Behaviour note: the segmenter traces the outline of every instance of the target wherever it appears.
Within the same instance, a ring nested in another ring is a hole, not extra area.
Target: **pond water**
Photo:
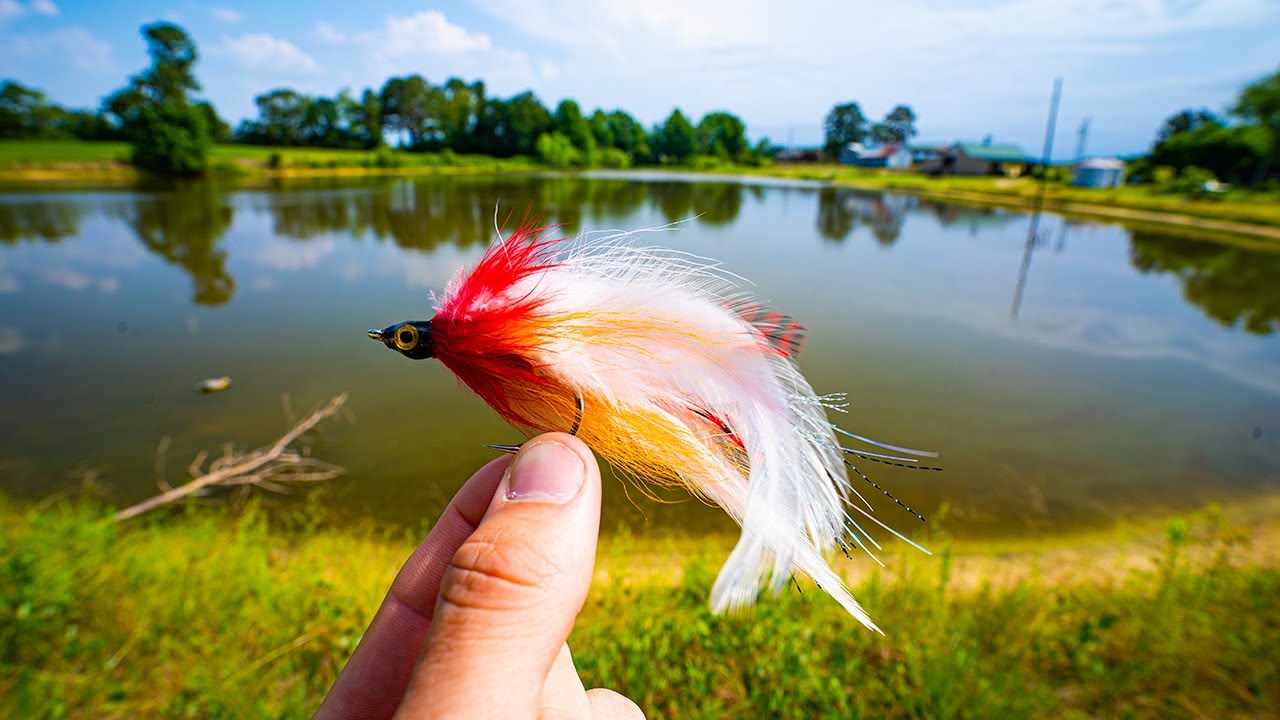
[[[663,245],[723,260],[728,270],[755,281],[757,293],[809,327],[810,338],[799,363],[818,392],[847,391],[851,405],[842,425],[885,441],[940,451],[944,473],[916,473],[875,466],[872,477],[927,514],[947,503],[949,529],[970,536],[1053,532],[1280,490],[1280,253],[1044,215],[1030,244],[1028,214],[800,184],[758,184],[645,176],[632,179],[522,176],[295,182],[256,189],[196,183],[161,189],[2,194],[0,206],[0,491],[19,497],[42,498],[93,471],[109,502],[124,504],[156,493],[156,444],[170,436],[166,476],[175,483],[198,450],[265,445],[287,427],[281,396],[303,411],[347,390],[355,423],[330,423],[315,444],[315,454],[349,469],[320,495],[341,518],[413,525],[436,515],[470,471],[493,456],[481,443],[519,439],[437,362],[411,362],[367,340],[365,329],[430,314],[428,293],[478,257],[492,237],[495,208],[538,211],[567,231],[640,228],[687,220],[658,238]],[[721,514],[694,501],[657,505],[608,480],[604,524],[639,531],[731,529]],[[224,374],[235,381],[229,392],[205,396],[192,391],[198,380]],[[885,518],[909,524],[887,504]]]

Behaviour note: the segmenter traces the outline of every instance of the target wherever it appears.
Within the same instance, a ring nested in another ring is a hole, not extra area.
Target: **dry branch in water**
[[[188,468],[195,479],[117,512],[112,518],[116,521],[123,521],[159,507],[173,503],[210,487],[257,487],[276,492],[287,492],[287,484],[322,482],[342,474],[343,468],[306,456],[289,448],[291,444],[322,421],[338,413],[348,398],[347,393],[342,393],[301,421],[270,446],[241,454],[234,453],[228,448],[223,455],[212,462],[206,472],[201,470],[208,453],[202,451]]]

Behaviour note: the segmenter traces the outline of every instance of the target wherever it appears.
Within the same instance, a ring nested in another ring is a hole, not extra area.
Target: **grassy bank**
[[[486,156],[458,155],[447,151],[439,153],[413,153],[383,149],[375,151],[319,148],[297,148],[238,145],[215,145],[210,152],[211,173],[218,175],[236,175],[283,177],[449,173],[454,174],[489,172],[529,171],[540,168],[527,158],[498,159]],[[136,181],[144,176],[128,162],[130,151],[127,143],[71,141],[0,141],[0,182],[49,182]]]
[[[705,610],[709,587],[723,555],[725,539],[672,542],[614,537],[603,545],[591,598],[570,641],[586,684],[611,686],[637,699],[652,717],[1215,717],[1275,715],[1280,704],[1280,571],[1272,550],[1279,534],[1273,522],[1230,528],[1218,515],[1171,522],[1162,536],[1123,540],[1103,552],[1025,551],[995,555],[933,538],[938,557],[889,557],[890,571],[871,571],[863,560],[843,564],[860,598],[889,634],[882,638],[860,628],[811,585],[762,602],[753,613],[717,618]],[[190,510],[124,527],[103,523],[101,510],[57,503],[38,512],[25,507],[0,506],[0,711],[11,717],[303,717],[313,710],[347,657],[417,533],[389,535],[366,529],[328,529],[304,513],[268,523],[262,511]],[[991,573],[991,564],[1020,572]]]
[[[1044,208],[1051,211],[1087,216],[1098,216],[1142,222],[1177,223],[1242,234],[1256,234],[1280,241],[1280,191],[1259,192],[1237,189],[1211,196],[1189,196],[1150,186],[1130,186],[1108,189],[1074,188],[1063,182],[1050,182],[1045,195]],[[895,190],[933,199],[1021,208],[1032,207],[1039,191],[1038,182],[1034,178],[974,177],[931,177],[910,173],[881,171],[835,165],[802,165],[796,164],[742,171],[774,177],[824,181],[836,185],[868,190]]]

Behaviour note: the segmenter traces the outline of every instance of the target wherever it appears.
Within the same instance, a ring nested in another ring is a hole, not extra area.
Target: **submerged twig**
[[[276,492],[287,492],[289,483],[312,483],[328,480],[343,473],[344,468],[309,457],[290,448],[291,444],[322,421],[335,415],[341,410],[348,397],[347,393],[342,393],[301,421],[270,446],[242,454],[235,453],[230,446],[224,447],[224,454],[213,462],[207,472],[201,470],[208,455],[204,450],[199,453],[189,468],[193,480],[117,512],[112,518],[116,521],[123,521],[162,506],[168,505],[212,487],[258,487]]]

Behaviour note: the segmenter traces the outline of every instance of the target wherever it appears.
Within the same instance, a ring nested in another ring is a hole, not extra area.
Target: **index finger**
[[[359,644],[314,717],[320,720],[331,718],[351,718],[355,720],[384,720],[393,716],[407,687],[427,635],[442,577],[453,555],[478,526],[511,459],[505,455],[490,462],[473,475],[454,497],[438,521],[402,567]]]

